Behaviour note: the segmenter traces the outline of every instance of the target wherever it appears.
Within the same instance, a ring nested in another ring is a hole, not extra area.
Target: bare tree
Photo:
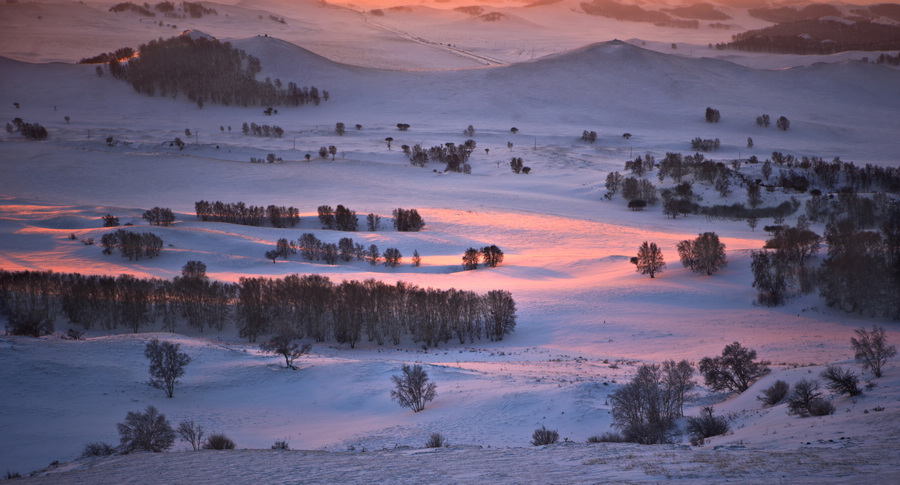
[[[411,366],[404,364],[401,369],[402,374],[392,376],[392,380],[395,385],[395,390],[391,391],[391,396],[392,400],[398,401],[401,407],[408,407],[416,413],[423,410],[426,403],[432,400],[436,397],[436,383],[430,382],[426,371],[418,364]]]
[[[614,426],[620,430],[627,441],[643,444],[657,444],[670,442],[676,431],[675,422],[678,416],[677,403],[672,394],[664,382],[658,366],[654,365],[642,365],[632,381],[621,386],[609,396]]]
[[[674,360],[664,361],[662,367],[662,381],[671,393],[677,407],[677,411],[679,416],[683,415],[684,402],[690,397],[689,393],[695,386],[693,379],[694,369],[687,360],[683,360],[677,363]]]
[[[862,327],[855,330],[857,337],[851,337],[851,343],[856,361],[861,363],[864,370],[870,370],[877,378],[882,376],[882,367],[887,361],[897,353],[896,347],[892,345],[888,345],[884,329],[881,327],[873,325],[872,331],[868,332]]]
[[[177,432],[180,436],[182,440],[189,443],[194,451],[199,451],[202,446],[204,431],[203,427],[194,423],[194,421],[188,421],[186,420],[179,423],[177,430]]]
[[[184,368],[191,362],[191,358],[185,353],[179,351],[180,344],[176,344],[166,341],[161,342],[157,339],[152,339],[145,347],[144,355],[150,362],[149,372],[151,377],[150,386],[164,390],[168,398],[172,398],[177,379],[185,374]]]

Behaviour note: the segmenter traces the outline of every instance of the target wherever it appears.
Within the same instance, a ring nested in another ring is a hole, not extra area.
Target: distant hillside
[[[624,21],[641,22],[649,22],[659,26],[663,26],[685,28],[699,28],[699,23],[695,20],[680,20],[674,19],[665,13],[652,10],[646,10],[639,6],[619,3],[612,0],[592,0],[591,4],[587,2],[582,2],[580,6],[583,12],[590,15],[600,16]]]
[[[667,9],[663,9],[664,12],[670,13],[682,18],[702,20],[727,20],[732,18],[732,17],[716,9],[714,5],[706,3],[699,3],[684,7],[679,7]]]
[[[900,50],[900,26],[886,25],[869,21],[854,22],[835,19],[810,19],[793,22],[784,23],[735,35],[730,43],[716,45],[720,49],[733,49],[756,52],[800,54],[829,54],[851,50],[873,51],[878,50]]]
[[[774,23],[785,23],[811,19],[816,19],[829,16],[842,17],[841,11],[836,7],[832,5],[820,4],[812,4],[799,9],[788,7],[766,7],[749,9],[748,12],[751,16]]]

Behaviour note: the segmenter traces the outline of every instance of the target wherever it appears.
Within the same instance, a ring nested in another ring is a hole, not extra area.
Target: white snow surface
[[[0,133],[0,268],[172,278],[189,259],[206,262],[210,277],[231,282],[243,276],[322,273],[334,280],[373,278],[443,288],[511,291],[518,306],[518,327],[507,339],[425,349],[408,341],[399,346],[316,344],[295,372],[236,336],[238,331],[131,334],[90,329],[86,341],[0,336],[0,472],[42,470],[23,481],[46,483],[372,482],[525,483],[657,482],[894,483],[897,478],[900,368],[893,360],[859,399],[829,395],[838,412],[822,418],[789,417],[784,404],[764,409],[755,397],[776,380],[812,379],[831,362],[859,371],[848,342],[854,328],[882,324],[893,343],[900,341],[898,323],[829,309],[815,295],[795,295],[782,308],[755,307],[748,251],[761,247],[767,235],[739,222],[664,217],[658,206],[631,213],[621,198],[603,199],[605,175],[639,153],[688,152],[693,136],[723,140],[714,160],[770,156],[772,151],[894,166],[900,165],[898,127],[900,71],[839,58],[740,57],[754,62],[697,59],[658,40],[620,42],[589,28],[555,29],[538,56],[510,54],[529,31],[521,25],[573,14],[547,6],[520,10],[511,45],[485,49],[495,39],[454,11],[429,11],[416,18],[442,25],[453,15],[453,42],[438,29],[398,33],[386,14],[381,28],[352,10],[309,2],[271,3],[214,4],[218,17],[178,21],[178,31],[195,28],[261,57],[265,76],[328,90],[333,98],[318,107],[282,108],[272,117],[255,108],[192,105],[185,98],[147,98],[89,66],[61,63],[172,33],[130,14],[109,15],[107,6],[67,4],[1,4],[0,117],[42,123],[51,133],[46,142],[28,142],[14,134]],[[773,372],[741,395],[711,392],[701,385],[685,411],[690,417],[708,405],[730,420],[732,432],[691,448],[685,435],[675,445],[580,444],[611,427],[607,396],[645,363],[711,357],[736,340],[773,362]],[[115,424],[152,403],[176,423],[187,418],[236,440],[239,451],[193,453],[180,441],[172,453],[77,458],[88,441],[118,442]],[[281,237],[296,239],[305,231],[329,243],[350,235],[356,242],[400,249],[406,263],[394,269],[353,262],[331,266],[293,258],[273,264],[262,255]],[[291,230],[199,222],[192,207],[200,199],[299,206],[302,223]],[[166,245],[161,257],[133,262],[69,239],[100,238],[107,212],[163,238]],[[152,337],[178,342],[193,360],[172,399],[148,386],[143,347]],[[398,147],[462,141],[468,124],[476,129],[471,175],[445,173],[435,164],[412,168]],[[675,243],[714,230],[727,245],[729,265],[712,277],[697,275],[678,265]],[[404,363],[422,363],[438,386],[438,397],[418,414],[390,401],[390,378]],[[324,203],[384,215],[381,231],[349,234],[319,229],[314,210]],[[652,280],[636,273],[628,260],[645,239],[660,244],[669,268]],[[507,257],[499,268],[461,271],[462,251],[492,244],[501,246]],[[390,212],[395,207],[418,208],[428,226],[420,233],[397,233],[390,228]],[[139,216],[153,206],[172,207],[178,220],[169,228],[148,227]],[[281,140],[243,136],[241,122],[277,124],[287,131]],[[531,432],[545,424],[571,443],[530,448]],[[791,119],[790,131],[758,128],[753,120],[762,112]],[[744,202],[743,188],[726,198],[696,183],[705,203]],[[451,446],[436,451],[421,448],[432,431],[444,434]],[[533,173],[517,176],[508,170],[509,157],[522,157]],[[702,112],[709,105],[722,111],[721,123],[705,124]],[[764,193],[767,206],[806,194]],[[314,157],[322,145],[339,148],[335,162]],[[596,130],[601,137],[593,146],[579,141],[582,130]],[[285,159],[283,164],[250,164],[269,152]],[[282,438],[296,451],[278,452],[267,449]],[[464,40],[474,39],[458,51],[434,46]],[[408,266],[413,249],[423,256],[421,268]],[[269,11],[287,17],[288,28],[268,19]],[[181,151],[168,145],[178,135],[190,143]],[[345,136],[334,134],[335,122],[347,123]],[[744,173],[758,173],[759,165],[743,164]],[[257,35],[264,19],[270,36]],[[70,325],[60,317],[57,332]]]

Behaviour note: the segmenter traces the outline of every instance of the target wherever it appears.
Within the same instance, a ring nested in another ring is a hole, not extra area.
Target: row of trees
[[[206,222],[212,221],[254,226],[261,226],[267,219],[275,228],[293,227],[300,222],[299,210],[292,206],[288,207],[271,205],[267,207],[259,206],[247,206],[244,202],[226,203],[220,201],[210,202],[203,200],[195,202],[195,213],[200,220]]]
[[[193,268],[184,267],[182,276],[172,281],[157,279],[141,279],[128,275],[116,277],[44,272],[0,272],[0,308],[9,320],[9,332],[37,336],[52,332],[60,312],[72,322],[88,328],[93,324],[107,329],[123,327],[136,331],[161,323],[164,330],[173,331],[182,323],[196,329],[215,328],[221,330],[227,321],[235,321],[241,336],[253,341],[266,334],[288,334],[293,339],[308,337],[318,342],[333,341],[355,345],[362,339],[372,342],[398,344],[406,337],[431,347],[457,339],[461,344],[483,338],[499,341],[515,330],[516,306],[511,294],[502,290],[494,290],[482,295],[470,291],[423,288],[403,282],[391,285],[373,280],[334,283],[322,275],[290,275],[282,279],[242,278],[239,285],[208,281],[201,265],[195,264]]]
[[[393,268],[401,264],[403,256],[397,248],[387,248],[382,255],[377,245],[373,244],[366,248],[361,244],[355,242],[350,238],[341,238],[338,243],[324,243],[311,233],[305,233],[296,241],[281,238],[277,241],[275,249],[265,252],[266,259],[271,259],[274,263],[280,258],[285,260],[299,250],[303,258],[308,261],[323,261],[333,266],[340,260],[348,263],[355,257],[357,261],[367,261],[374,266],[383,262],[385,266]],[[413,258],[413,266],[419,266],[421,259],[415,250]]]
[[[220,201],[210,202],[203,200],[195,202],[195,211],[198,218],[202,221],[222,222],[254,226],[261,226],[267,219],[274,228],[295,227],[300,221],[299,210],[293,207],[270,205],[266,207],[260,206],[247,206],[244,202],[226,203]],[[359,222],[356,212],[340,204],[334,210],[328,204],[317,207],[318,218],[324,229],[347,231],[357,231]],[[399,232],[415,232],[424,228],[425,222],[416,209],[393,209],[393,225]],[[374,232],[380,227],[381,216],[371,213],[366,216],[367,229]]]

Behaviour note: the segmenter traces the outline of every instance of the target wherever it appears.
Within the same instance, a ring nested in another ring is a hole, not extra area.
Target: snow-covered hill
[[[219,481],[242,469],[247,481],[395,481],[528,482],[658,481],[671,477],[689,481],[890,482],[894,475],[900,370],[894,360],[861,399],[830,396],[839,411],[833,416],[803,419],[786,415],[784,404],[764,411],[755,397],[773,381],[815,377],[828,362],[856,369],[848,342],[855,327],[885,325],[891,343],[900,341],[897,323],[826,308],[815,295],[795,296],[782,308],[755,307],[748,251],[760,248],[767,235],[738,221],[664,217],[658,206],[632,213],[619,196],[604,200],[604,177],[638,154],[689,153],[691,137],[721,138],[723,148],[706,156],[720,162],[785,153],[899,166],[897,70],[858,62],[818,64],[784,70],[751,69],[720,60],[667,55],[622,42],[595,43],[533,61],[475,69],[397,71],[339,63],[318,49],[254,32],[229,38],[235,45],[261,58],[266,76],[330,91],[331,100],[266,116],[260,107],[197,106],[183,98],[149,98],[89,66],[27,63],[0,57],[0,118],[42,123],[51,133],[46,142],[27,142],[17,134],[0,133],[0,268],[172,278],[188,260],[203,260],[211,277],[230,282],[245,276],[321,273],[335,281],[372,279],[470,291],[509,290],[517,301],[517,331],[503,341],[424,348],[409,341],[395,347],[363,342],[355,349],[320,342],[294,372],[238,337],[233,326],[212,334],[119,333],[90,329],[86,341],[0,337],[0,468],[26,473],[62,461],[40,482]],[[773,362],[774,372],[741,396],[713,393],[702,386],[686,410],[690,416],[709,404],[731,420],[732,432],[699,449],[675,446],[569,445],[538,449],[527,446],[533,430],[543,425],[578,443],[610,429],[608,394],[633,376],[638,364],[715,355],[736,340]],[[116,423],[150,403],[173,420],[193,419],[211,431],[223,431],[248,451],[228,453],[179,453],[76,460],[86,442],[117,442]],[[329,243],[344,237],[402,251],[405,264],[394,269],[357,262],[329,265],[292,258],[274,264],[263,255],[280,238],[296,239],[306,231]],[[298,228],[285,229],[201,222],[192,214],[197,200],[293,205],[302,211]],[[133,262],[78,241],[107,233],[100,218],[108,212],[167,243],[161,257]],[[194,360],[172,400],[146,385],[145,342],[154,337],[178,341]],[[470,123],[477,143],[470,174],[443,173],[443,166],[412,167],[399,149],[400,145],[462,143]],[[438,398],[416,415],[389,401],[390,378],[403,363],[423,362],[438,387]],[[703,231],[716,231],[727,245],[729,266],[710,278],[680,267],[674,245]],[[315,210],[322,203],[385,216],[380,231],[348,233],[320,229]],[[644,240],[658,242],[670,266],[653,280],[636,273],[628,260]],[[459,262],[466,247],[501,246],[507,257],[499,268],[462,271]],[[427,222],[421,233],[398,233],[389,228],[392,209],[417,208]],[[149,227],[139,215],[153,206],[171,207],[177,214],[172,228]],[[245,137],[239,129],[245,121],[283,126],[284,138]],[[727,197],[696,183],[705,204],[744,202],[747,193],[737,185]],[[756,127],[755,117],[764,113],[791,119],[788,132]],[[429,453],[420,449],[431,432],[442,432],[454,447]],[[389,35],[364,47],[382,54],[408,42]],[[767,205],[809,196],[778,189],[764,194]],[[322,33],[318,43],[340,53],[348,41]],[[707,105],[721,110],[722,122],[708,125],[702,116]],[[512,174],[509,158],[522,156],[531,174]],[[196,22],[200,31],[225,39],[211,19]],[[279,453],[267,449],[282,438],[301,452]],[[338,148],[335,161],[315,157],[320,146]],[[285,163],[250,164],[272,152]],[[580,141],[582,130],[599,131],[595,144]],[[414,249],[424,258],[419,269],[408,264]],[[743,164],[742,173],[759,177],[759,165]],[[189,143],[182,151],[169,145],[176,136]],[[236,33],[253,25],[234,18]],[[333,131],[338,121],[348,126],[343,137]],[[57,331],[70,327],[61,317]]]

